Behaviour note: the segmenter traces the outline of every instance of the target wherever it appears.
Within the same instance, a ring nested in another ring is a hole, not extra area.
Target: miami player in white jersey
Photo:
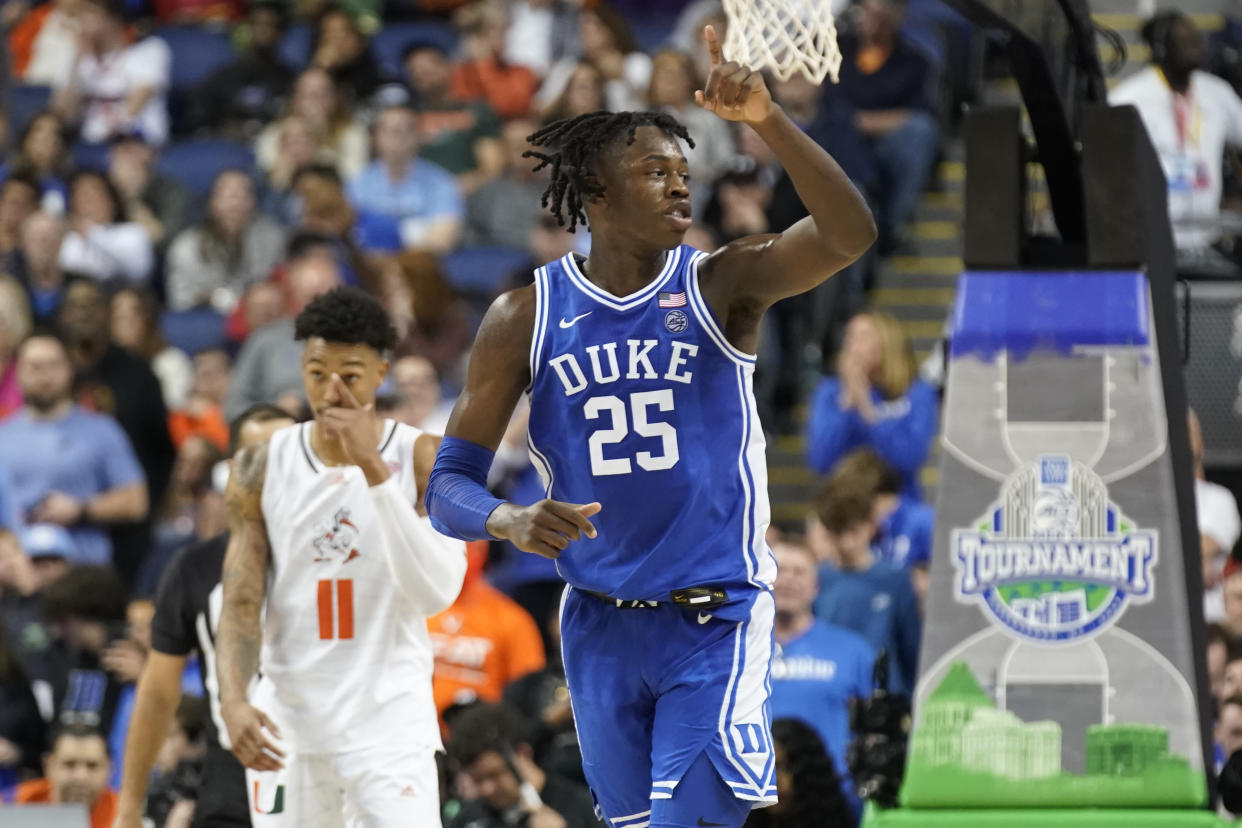
[[[256,828],[398,827],[439,825],[440,809],[435,753],[441,746],[431,686],[432,656],[424,618],[448,607],[459,593],[466,567],[464,544],[436,533],[416,509],[439,439],[374,415],[374,395],[389,366],[384,356],[397,337],[381,304],[361,291],[340,287],[313,300],[296,320],[296,336],[305,342],[302,358],[304,386],[315,419],[276,432],[268,444],[238,453],[227,492],[231,535],[222,573],[224,594],[217,649],[221,710],[235,754],[246,768],[251,817]]]

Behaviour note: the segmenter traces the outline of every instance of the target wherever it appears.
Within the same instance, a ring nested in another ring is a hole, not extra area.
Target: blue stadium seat
[[[455,54],[457,46],[457,38],[453,29],[445,24],[430,22],[407,22],[388,24],[375,33],[370,44],[370,49],[382,74],[393,81],[403,79],[402,53],[413,43],[429,43],[439,48],[450,56]]]
[[[941,32],[935,23],[908,18],[901,26],[901,35],[906,38],[922,52],[932,63],[933,67],[938,73],[945,70],[948,57],[948,49]]]
[[[444,274],[451,286],[461,293],[478,295],[495,296],[505,287],[512,273],[530,259],[530,254],[521,249],[504,246],[487,246],[460,249],[446,256],[442,262]]]
[[[277,48],[278,54],[282,62],[295,71],[299,72],[309,64],[314,38],[313,28],[308,23],[294,23],[287,28],[280,41]]]
[[[107,168],[109,148],[108,144],[93,144],[80,141],[74,144],[71,150],[74,167],[83,169],[103,170]]]
[[[205,349],[226,345],[225,317],[208,308],[197,308],[184,311],[165,311],[160,317],[160,327],[166,341],[171,345],[192,356]]]
[[[12,84],[8,89],[8,104],[7,115],[10,127],[10,138],[16,142],[19,133],[23,130],[35,114],[48,107],[52,92],[50,87],[44,86]]]
[[[354,242],[366,252],[396,253],[402,250],[399,222],[391,216],[364,211],[358,211],[354,228]]]
[[[673,33],[677,18],[659,17],[630,20],[631,31],[637,44],[641,50],[653,55],[664,47]]]
[[[230,38],[223,30],[192,26],[177,26],[158,29],[156,35],[167,43],[172,54],[170,77],[171,89],[188,89],[201,83],[215,71],[230,62],[235,55]]]
[[[162,173],[176,179],[196,197],[201,198],[206,196],[216,176],[225,169],[238,168],[250,173],[254,171],[254,158],[251,149],[246,145],[229,141],[210,139],[184,141],[169,145],[163,151],[157,163],[158,170]]]

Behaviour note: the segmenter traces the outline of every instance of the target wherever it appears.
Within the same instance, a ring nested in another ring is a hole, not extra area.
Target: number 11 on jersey
[[[318,614],[319,634],[320,640],[345,640],[354,638],[354,619],[352,579],[331,580],[321,579],[318,583]]]

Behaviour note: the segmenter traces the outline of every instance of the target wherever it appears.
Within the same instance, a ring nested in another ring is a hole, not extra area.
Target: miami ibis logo
[[[961,603],[976,603],[993,620],[1024,639],[1050,643],[1070,641],[1098,634],[1117,620],[1130,603],[1148,603],[1154,596],[1153,568],[1157,560],[1157,531],[1137,528],[1109,498],[1105,483],[1088,467],[1063,455],[1044,455],[1011,475],[1002,486],[1000,498],[972,529],[953,529],[951,545],[955,570],[955,598]]]
[[[361,529],[351,520],[350,510],[344,506],[336,511],[330,522],[326,521],[316,529],[318,535],[313,542],[315,553],[313,561],[317,563],[340,559],[346,563],[358,557],[359,553],[355,546]]]

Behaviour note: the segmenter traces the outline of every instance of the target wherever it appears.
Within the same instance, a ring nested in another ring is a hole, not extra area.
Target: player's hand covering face
[[[307,399],[314,413],[324,439],[339,443],[347,461],[360,466],[379,457],[377,447],[378,427],[374,407],[375,393],[387,374],[388,363],[379,352],[367,345],[332,343],[313,336],[307,343],[303,356],[303,381]]]
[[[772,102],[771,96],[761,73],[748,67],[732,61],[724,62],[721,47],[714,28],[710,25],[705,28],[704,35],[710,59],[710,73],[704,90],[695,91],[695,99],[699,106],[710,111],[727,120],[748,123],[758,123],[766,119],[771,112]]]
[[[379,452],[376,445],[377,423],[373,401],[362,406],[339,375],[334,373],[329,379],[330,391],[326,399],[328,404],[316,413],[327,439],[338,441],[349,462],[360,466]]]

